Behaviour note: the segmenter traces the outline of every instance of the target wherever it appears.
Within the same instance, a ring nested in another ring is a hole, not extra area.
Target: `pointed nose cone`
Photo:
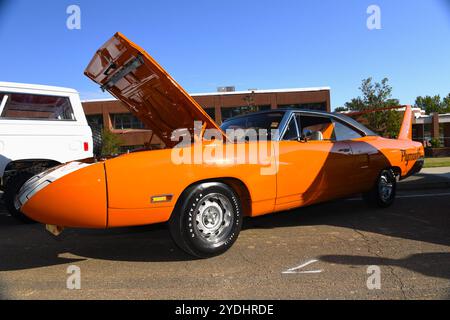
[[[82,168],[56,179],[30,197],[21,207],[21,211],[32,219],[42,223],[68,227],[93,228],[106,228],[107,224],[107,199],[105,169],[103,163],[97,163],[92,165]],[[51,173],[47,175],[50,181],[54,180],[55,173]],[[40,178],[45,180],[46,176]]]

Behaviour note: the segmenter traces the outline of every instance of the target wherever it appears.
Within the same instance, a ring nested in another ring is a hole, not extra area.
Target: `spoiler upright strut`
[[[407,105],[405,109],[404,115],[400,131],[398,137],[398,139],[403,140],[412,140],[412,113],[411,106]]]

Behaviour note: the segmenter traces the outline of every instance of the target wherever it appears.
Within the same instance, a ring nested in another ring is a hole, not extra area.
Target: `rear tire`
[[[396,195],[396,177],[393,171],[389,169],[386,169],[381,171],[373,188],[368,192],[363,194],[363,198],[368,205],[372,207],[379,208],[386,208],[392,205],[395,199]]]
[[[3,201],[4,199],[5,206],[8,212],[15,218],[21,222],[29,224],[36,222],[25,215],[20,210],[16,208],[15,204],[15,200],[17,195],[21,188],[29,179],[35,175],[35,173],[27,171],[19,172],[9,179],[5,189],[4,196]]]
[[[225,184],[216,182],[210,182],[193,186],[187,189],[180,198],[169,222],[169,229],[173,240],[182,250],[189,254],[199,258],[206,258],[222,254],[230,248],[238,237],[242,226],[242,213],[240,201],[235,192]]]

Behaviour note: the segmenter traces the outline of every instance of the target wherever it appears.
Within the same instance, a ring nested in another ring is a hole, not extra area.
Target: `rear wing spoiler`
[[[345,115],[350,116],[357,116],[375,112],[390,110],[401,109],[405,109],[401,127],[399,132],[398,139],[401,140],[412,140],[412,116],[413,118],[412,110],[410,104],[405,106],[400,106],[381,108],[362,111],[355,112],[345,113]]]

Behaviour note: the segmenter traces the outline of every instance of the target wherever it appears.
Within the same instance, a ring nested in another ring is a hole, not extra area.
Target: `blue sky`
[[[0,39],[1,43],[0,80],[72,87],[79,91],[83,99],[104,98],[99,88],[83,75],[83,71],[96,49],[118,30],[146,49],[183,86],[191,93],[215,91],[217,86],[234,85],[239,91],[250,88],[267,89],[320,86],[330,86],[332,91],[332,107],[338,107],[359,94],[358,88],[362,79],[372,75],[377,81],[387,76],[394,89],[393,95],[404,104],[413,103],[417,95],[447,95],[450,91],[450,0],[369,0],[294,0],[290,1],[238,0],[217,1],[213,0],[179,1],[169,0],[129,1],[0,0]],[[66,9],[71,3],[81,7],[81,30],[68,30]],[[381,30],[370,30],[366,27],[367,9],[373,3],[381,8]]]

